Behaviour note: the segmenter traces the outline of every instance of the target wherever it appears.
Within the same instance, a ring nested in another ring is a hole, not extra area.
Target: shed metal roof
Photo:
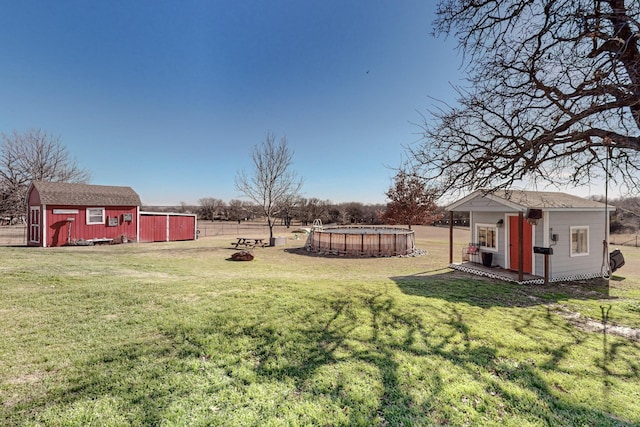
[[[548,210],[588,210],[605,209],[605,204],[600,202],[561,192],[528,191],[520,190],[499,190],[493,191],[479,190],[449,205],[446,209],[450,211],[463,210],[467,210],[468,205],[474,200],[483,199],[495,202],[507,208],[515,210],[523,211],[529,208]],[[610,210],[616,208],[613,206],[609,205]]]
[[[89,206],[141,206],[141,201],[139,195],[130,187],[94,185],[73,183],[55,182],[35,181],[31,184],[38,192],[40,199],[40,203],[47,205],[66,205]]]

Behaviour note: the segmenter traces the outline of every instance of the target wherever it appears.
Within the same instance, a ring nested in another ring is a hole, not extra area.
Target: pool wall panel
[[[368,227],[342,227],[333,229],[311,230],[307,244],[307,249],[319,253],[339,255],[371,257],[380,256],[394,256],[411,254],[415,249],[415,238],[413,230],[395,228],[381,227],[372,228]]]

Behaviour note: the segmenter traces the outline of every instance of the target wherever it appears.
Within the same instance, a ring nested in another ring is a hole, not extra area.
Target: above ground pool
[[[307,250],[321,254],[339,255],[365,257],[382,257],[408,255],[415,251],[415,238],[414,231],[406,228],[384,227],[342,227],[313,227],[309,234],[306,245]]]

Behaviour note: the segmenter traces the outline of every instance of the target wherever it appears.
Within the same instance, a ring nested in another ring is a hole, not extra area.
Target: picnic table
[[[265,238],[254,238],[238,237],[236,242],[230,243],[236,248],[241,247],[252,248],[258,246],[264,247],[268,245],[265,241]]]

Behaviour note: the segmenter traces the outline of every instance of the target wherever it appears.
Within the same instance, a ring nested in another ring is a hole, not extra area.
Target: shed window
[[[476,229],[477,240],[480,247],[486,249],[497,250],[497,228],[495,225],[477,224]]]
[[[584,256],[589,255],[589,226],[577,226],[575,227],[571,227],[571,256]]]
[[[105,224],[105,208],[87,208],[86,213],[86,221],[87,225],[98,224]]]

